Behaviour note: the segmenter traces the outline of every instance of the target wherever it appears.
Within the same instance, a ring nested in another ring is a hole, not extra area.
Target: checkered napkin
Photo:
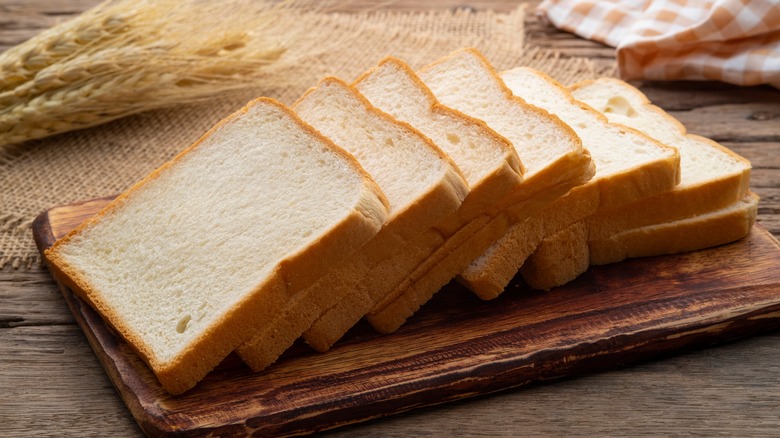
[[[538,15],[558,28],[617,48],[618,68],[623,79],[675,80],[716,80],[741,85],[770,84],[780,89],[780,0],[545,0],[538,8]]]

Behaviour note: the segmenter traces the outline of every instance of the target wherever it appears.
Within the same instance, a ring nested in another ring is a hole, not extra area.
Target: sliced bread
[[[625,82],[613,79],[602,79],[578,84],[572,87],[573,95],[606,115],[611,122],[620,123],[638,129],[655,138],[678,148],[681,156],[681,182],[672,190],[619,207],[596,213],[587,219],[588,241],[603,241],[627,230],[676,222],[740,203],[745,197],[749,186],[750,162],[709,139],[686,133],[684,126],[661,109],[653,105],[641,92]],[[545,273],[542,277],[534,266],[551,266],[551,261],[544,255],[555,253],[550,248],[541,253],[530,256],[521,272],[528,283],[534,287],[545,289],[562,284],[574,278],[585,270],[559,264],[560,274]],[[548,248],[560,243],[560,238],[543,242]],[[553,282],[546,281],[556,275],[561,280]]]
[[[587,81],[571,87],[573,96],[606,115],[611,122],[620,124],[639,130],[661,142],[678,148],[681,155],[681,182],[674,190],[631,204],[597,213],[588,220],[589,236],[596,238],[608,236],[629,228],[674,221],[721,208],[741,200],[748,191],[751,165],[749,161],[714,141],[695,135],[687,134],[684,126],[664,111],[651,103],[644,94],[626,82],[615,79],[604,78],[596,81]]]
[[[325,351],[365,315],[381,299],[390,292],[437,247],[442,244],[446,229],[456,229],[482,214],[496,202],[518,187],[522,180],[521,174],[522,166],[515,150],[510,142],[487,127],[484,122],[474,119],[440,104],[408,65],[395,58],[387,58],[374,68],[361,76],[354,85],[372,104],[402,121],[408,122],[439,145],[459,166],[469,185],[470,192],[457,211],[440,221],[433,227],[423,230],[413,241],[400,248],[393,248],[395,255],[374,265],[360,283],[352,286],[350,292],[321,315],[304,334],[305,341],[319,351]]]
[[[212,128],[200,140],[125,192],[94,218],[82,224],[44,253],[55,274],[100,313],[145,361],[168,392],[176,395],[190,389],[262,324],[278,312],[289,299],[374,236],[386,219],[387,202],[380,190],[355,159],[300,120],[294,113],[272,99],[258,99]]]
[[[514,223],[520,222],[566,193],[573,187],[582,184],[592,177],[594,170],[589,153],[584,149],[575,133],[557,117],[529,104],[512,94],[486,59],[477,50],[465,49],[456,52],[428,66],[419,72],[421,78],[443,104],[485,121],[490,127],[513,143],[526,169],[522,185],[499,202],[480,219],[449,233],[450,237],[367,315],[369,322],[380,332],[390,332],[395,330],[437,291],[466,267],[471,261],[482,253]]]
[[[749,191],[743,199],[725,207],[706,213],[679,220],[629,229],[604,238],[588,241],[587,227],[585,221],[578,222],[545,239],[531,258],[526,261],[521,270],[527,284],[533,288],[545,290],[568,283],[587,270],[590,265],[600,265],[619,262],[628,258],[664,255],[693,251],[730,243],[747,235],[755,221],[759,197]]]
[[[381,285],[384,278],[370,275],[374,267],[396,257],[422,233],[457,211],[468,192],[468,185],[452,160],[426,137],[409,125],[396,120],[372,106],[355,88],[335,78],[325,78],[299,100],[293,107],[300,117],[356,157],[365,170],[372,176],[389,200],[390,214],[381,230],[346,261],[335,267],[315,284],[292,297],[288,305],[258,331],[251,341],[243,344],[237,351],[241,358],[254,370],[258,371],[270,365],[309,328],[321,314],[338,302],[345,294],[355,292],[363,293]],[[361,315],[347,325],[347,329],[360,319]]]
[[[578,187],[527,221],[515,225],[483,255],[473,261],[459,276],[459,280],[482,299],[493,299],[501,293],[542,239],[599,211],[615,208],[649,196],[668,191],[678,183],[680,178],[680,158],[677,149],[662,144],[638,131],[611,123],[601,113],[574,99],[569,91],[549,76],[531,68],[521,67],[502,73],[502,78],[515,95],[558,116],[576,132],[596,163],[596,175],[587,183]]]

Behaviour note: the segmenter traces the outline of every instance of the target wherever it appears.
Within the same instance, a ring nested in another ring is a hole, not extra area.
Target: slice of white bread
[[[355,159],[299,119],[293,112],[271,99],[257,99],[215,126],[193,145],[128,190],[98,214],[55,243],[44,255],[57,276],[102,315],[146,362],[169,393],[179,394],[189,389],[253,333],[258,326],[278,312],[288,300],[375,235],[387,217],[387,202],[380,190]]]
[[[611,122],[620,123],[638,129],[655,138],[678,148],[681,156],[681,183],[672,190],[620,207],[597,213],[587,219],[588,241],[602,240],[629,229],[674,222],[708,213],[739,202],[745,197],[749,186],[750,166],[749,161],[709,139],[686,133],[684,126],[661,109],[655,106],[638,90],[623,81],[607,78],[578,84],[572,87],[574,96],[605,114]],[[558,274],[539,274],[540,270],[530,266],[551,266],[545,255],[555,253],[549,247],[555,246],[553,239],[543,244],[548,247],[544,252],[530,256],[521,272],[528,283],[534,287],[544,289],[563,284],[579,275],[584,269],[576,270],[571,266],[561,267]],[[555,277],[559,279],[553,282],[548,280]]]
[[[379,285],[385,278],[370,275],[374,267],[397,256],[421,234],[458,209],[468,192],[468,185],[452,160],[426,137],[409,125],[396,120],[372,106],[356,89],[335,78],[324,78],[294,105],[294,109],[302,119],[356,157],[365,170],[372,176],[389,200],[390,214],[380,232],[342,264],[336,266],[314,285],[292,297],[288,306],[259,330],[252,340],[240,346],[236,352],[256,372],[273,363],[322,313],[340,300],[345,294]],[[351,327],[362,315],[347,327]]]
[[[571,86],[573,96],[601,112],[611,121],[639,130],[663,143],[678,148],[681,156],[681,182],[675,189],[632,204],[596,214],[588,220],[590,238],[605,237],[626,229],[672,221],[715,210],[742,200],[749,187],[751,165],[749,161],[710,139],[686,133],[685,127],[666,112],[651,103],[644,94],[626,82],[616,79],[604,78],[596,81],[587,81]]]
[[[743,199],[723,208],[684,219],[629,229],[604,238],[588,241],[585,221],[578,222],[548,238],[539,246],[536,253],[522,266],[522,272],[529,286],[539,289],[547,289],[570,282],[587,270],[590,265],[600,265],[619,262],[627,258],[631,258],[673,254],[698,250],[730,243],[747,235],[755,221],[759,198],[753,192],[748,192]]]
[[[368,321],[380,332],[393,332],[437,291],[460,272],[474,259],[505,233],[511,224],[520,222],[566,193],[573,187],[588,181],[595,171],[588,152],[584,149],[573,130],[556,117],[513,96],[488,61],[475,49],[463,49],[435,62],[419,72],[421,78],[443,104],[483,120],[494,130],[512,142],[525,166],[524,183],[498,203],[481,218],[458,230],[452,230],[451,237],[367,315]]]
[[[466,178],[470,191],[458,210],[438,223],[435,228],[428,228],[403,248],[396,248],[394,256],[373,267],[363,280],[336,304],[323,313],[304,334],[305,341],[318,351],[325,351],[365,315],[381,299],[390,292],[415,268],[443,243],[446,229],[458,228],[477,217],[510,192],[517,189],[522,180],[520,159],[511,143],[487,127],[484,122],[474,119],[440,104],[408,65],[395,58],[387,58],[358,78],[354,85],[373,105],[402,121],[409,123],[430,138],[456,162]]]
[[[459,276],[459,280],[482,299],[493,299],[501,293],[542,239],[596,212],[618,207],[671,189],[680,181],[680,156],[676,149],[662,144],[638,131],[612,123],[601,113],[574,99],[569,91],[548,75],[528,67],[520,67],[502,73],[502,79],[515,95],[556,115],[574,129],[596,164],[596,174],[588,183],[577,187],[529,220],[514,226],[484,254],[473,261]]]

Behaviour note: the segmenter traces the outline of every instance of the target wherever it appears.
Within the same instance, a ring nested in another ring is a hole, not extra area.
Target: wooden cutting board
[[[572,283],[545,293],[530,291],[513,284],[499,299],[484,303],[456,284],[446,286],[395,334],[383,336],[372,332],[365,323],[357,326],[327,354],[317,354],[298,343],[266,372],[253,373],[232,354],[197,387],[180,397],[169,397],[143,362],[102,321],[94,311],[61,285],[66,301],[124,402],[148,435],[185,434],[198,435],[240,433],[275,436],[308,433],[413,409],[547,380],[608,369],[687,349],[729,340],[780,327],[780,243],[758,224],[747,238],[726,246],[681,255],[638,259],[608,266],[594,267]],[[41,251],[111,200],[100,199],[53,208],[38,217],[33,226],[36,241]]]

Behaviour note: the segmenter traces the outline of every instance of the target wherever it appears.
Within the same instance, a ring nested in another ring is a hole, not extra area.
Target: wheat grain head
[[[74,129],[91,126],[145,110],[199,100],[262,81],[277,81],[283,86],[284,77],[274,77],[272,66],[299,62],[310,53],[289,54],[285,51],[298,37],[307,31],[306,21],[301,19],[304,8],[294,1],[280,2],[236,0],[220,1],[192,0],[112,0],[103,3],[75,18],[49,29],[0,55],[0,145],[20,142]]]

